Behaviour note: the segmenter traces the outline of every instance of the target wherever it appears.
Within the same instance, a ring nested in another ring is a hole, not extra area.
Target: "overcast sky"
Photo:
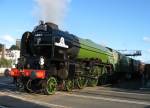
[[[77,35],[79,37],[86,38],[90,39],[99,44],[104,44],[102,45],[108,46],[114,49],[123,50],[127,49],[130,50],[142,50],[143,56],[137,58],[146,61],[150,61],[150,0],[0,0],[0,43],[6,44],[8,48],[10,45],[15,43],[15,39],[21,38],[23,32],[27,31],[31,31],[41,18],[46,21],[51,21],[57,23],[62,30],[68,31],[73,34]]]

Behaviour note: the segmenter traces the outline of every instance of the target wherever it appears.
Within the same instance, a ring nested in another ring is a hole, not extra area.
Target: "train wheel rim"
[[[96,67],[92,67],[94,68],[93,71],[94,76],[99,76],[101,71],[99,67],[98,66],[94,66]]]
[[[69,80],[68,79],[65,83],[66,92],[67,91],[72,91],[72,90],[74,86],[73,81]]]
[[[47,88],[46,89],[48,94],[50,94],[50,95],[55,93],[56,91],[57,82],[55,78],[54,77],[50,77],[47,81]]]
[[[17,78],[15,84],[17,88],[18,90],[19,88],[19,92],[20,91],[24,90],[24,85],[20,78]]]
[[[102,85],[103,85],[107,83],[107,75],[105,73],[101,78],[100,80]]]
[[[33,80],[28,80],[26,84],[26,88],[28,92],[33,92],[32,87],[32,83],[31,85],[32,81]]]
[[[92,86],[92,87],[97,85],[98,83],[98,78],[100,74],[101,70],[100,67],[96,66],[92,67],[89,73],[90,77],[91,76],[96,78],[89,78],[88,81],[88,86]]]
[[[87,82],[86,78],[82,77],[80,77],[76,79],[77,85],[78,88],[81,89],[85,87],[86,87],[87,83]]]
[[[100,84],[102,85],[106,84],[108,79],[106,78],[108,78],[107,75],[107,71],[106,67],[103,67],[102,69],[102,73],[100,79]]]
[[[89,79],[88,82],[88,86],[93,86],[91,87],[97,86],[98,82],[98,79]]]

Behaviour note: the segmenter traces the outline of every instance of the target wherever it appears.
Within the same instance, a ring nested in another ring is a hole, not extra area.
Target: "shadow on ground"
[[[16,91],[16,87],[15,86],[13,83],[13,79],[11,77],[7,77],[0,75],[0,91],[11,90],[12,91]]]
[[[5,108],[3,107],[10,108],[50,108],[48,107],[47,107],[40,105],[29,102],[28,102],[18,99],[7,96],[0,96],[0,107],[1,107]]]
[[[146,86],[143,86],[141,80],[127,80],[125,81],[121,81],[115,84],[106,86],[105,85],[103,86],[113,88],[111,89],[115,91],[119,91],[134,92],[149,93],[150,93],[150,87],[145,85]]]
[[[126,81],[122,81],[116,84],[110,86],[110,87],[115,88],[125,89],[130,90],[139,90],[142,86],[141,81],[139,80],[130,80]]]

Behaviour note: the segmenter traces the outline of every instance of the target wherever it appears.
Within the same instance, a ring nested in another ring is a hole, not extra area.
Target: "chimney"
[[[0,58],[5,58],[5,45],[3,43],[2,48],[2,57]]]
[[[58,30],[59,29],[57,24],[52,23],[50,22],[46,22],[45,24],[53,29]]]

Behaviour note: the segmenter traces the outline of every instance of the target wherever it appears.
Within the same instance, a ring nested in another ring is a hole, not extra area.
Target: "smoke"
[[[69,3],[70,5],[71,0],[34,0],[36,4],[34,10],[34,17],[35,15],[37,19],[40,20],[49,21],[54,23],[59,24],[63,21],[66,15],[68,9]]]

